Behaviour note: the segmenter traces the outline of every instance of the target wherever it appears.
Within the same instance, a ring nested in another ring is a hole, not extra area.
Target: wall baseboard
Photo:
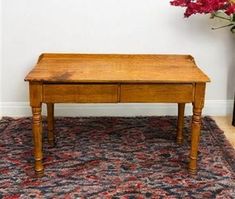
[[[177,115],[177,104],[136,104],[131,104],[56,104],[55,109],[55,115],[58,116],[138,116],[171,115]],[[203,115],[220,116],[231,115],[233,108],[233,100],[208,100],[205,102],[205,106],[203,110]],[[28,102],[2,102],[0,105],[0,109],[2,112],[0,115],[4,116],[19,117],[27,116],[31,116],[31,110]],[[185,113],[187,115],[192,115],[192,105],[187,103]],[[43,114],[45,115],[46,112],[45,105],[43,105]]]

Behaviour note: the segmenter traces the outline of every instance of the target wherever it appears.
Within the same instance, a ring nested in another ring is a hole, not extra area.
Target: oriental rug
[[[210,117],[203,117],[198,163],[198,172],[196,176],[190,176],[187,170],[190,142],[191,117],[185,117],[184,135],[185,139],[183,145],[176,145],[176,136],[177,118],[172,116],[162,117],[86,117],[57,117],[55,123],[56,129],[57,145],[53,148],[48,145],[46,138],[46,121],[43,117],[45,177],[35,178],[33,170],[33,152],[31,118],[3,118],[0,122],[0,198],[6,199],[29,198],[62,198],[95,199],[99,198],[112,199],[177,198],[235,198],[235,151],[226,139],[223,133]]]

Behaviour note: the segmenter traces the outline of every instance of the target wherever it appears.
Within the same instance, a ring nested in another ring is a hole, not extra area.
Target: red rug
[[[44,120],[44,152],[45,176],[40,179],[35,178],[33,168],[31,118],[3,118],[0,122],[0,198],[6,199],[13,198],[95,198],[113,199],[174,198],[235,198],[235,152],[213,120],[207,116],[203,118],[198,164],[199,170],[197,176],[190,176],[187,170],[190,141],[190,117],[185,118],[185,140],[182,146],[176,145],[176,117],[135,117],[131,118],[113,117],[92,117],[90,118],[56,118],[56,128],[57,144],[56,148],[50,148],[46,140],[46,124]]]

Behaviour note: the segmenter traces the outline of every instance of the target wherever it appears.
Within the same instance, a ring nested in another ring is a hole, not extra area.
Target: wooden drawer
[[[71,103],[75,102],[80,103],[113,103],[118,102],[118,89],[117,85],[109,84],[44,84],[43,87],[43,102],[60,103],[64,103],[66,102]]]
[[[120,102],[133,102],[139,103],[146,102],[150,102],[175,103],[192,102],[193,100],[193,85],[191,84],[124,84],[122,85],[121,86],[121,91]]]

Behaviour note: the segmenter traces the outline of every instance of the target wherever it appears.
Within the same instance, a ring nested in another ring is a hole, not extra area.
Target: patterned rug
[[[185,117],[185,140],[182,146],[176,145],[176,117],[166,117],[101,117],[79,118],[56,118],[56,127],[57,145],[54,149],[48,146],[46,139],[46,126],[45,117],[43,122],[44,130],[44,154],[45,176],[39,179],[35,178],[33,170],[31,123],[31,118],[3,118],[0,122],[0,198],[6,199],[27,198],[88,198],[95,199],[99,198],[112,199],[175,198],[235,198],[235,151],[225,138],[223,133],[211,118],[203,117],[198,165],[199,169],[197,176],[190,176],[187,171],[190,134],[190,117]]]

